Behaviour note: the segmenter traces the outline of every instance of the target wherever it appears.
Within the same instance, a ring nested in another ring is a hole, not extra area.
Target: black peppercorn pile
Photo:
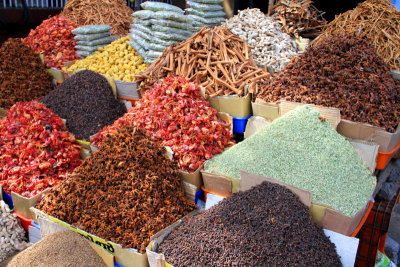
[[[67,126],[70,132],[74,133],[78,138],[88,140],[90,136],[94,134],[99,130],[106,126],[111,124],[126,112],[126,106],[114,97],[111,88],[106,79],[102,76],[92,71],[85,70],[77,73],[68,79],[56,89],[41,100],[47,107],[51,109],[59,116],[67,121]]]
[[[341,266],[339,258],[335,251],[335,247],[324,234],[322,229],[312,222],[308,209],[291,191],[279,185],[263,182],[263,183],[247,191],[237,193],[221,202],[209,210],[183,222],[177,229],[173,231],[159,247],[157,251],[164,254],[168,262],[175,266]]]
[[[276,77],[260,85],[260,91],[257,96],[269,102],[274,102],[283,98],[290,101],[319,105],[338,108],[341,112],[342,119],[346,119],[357,122],[367,123],[384,128],[390,132],[394,132],[400,121],[400,82],[396,82],[391,75],[388,67],[376,53],[375,48],[365,40],[351,36],[334,36],[323,41],[316,46],[309,49],[305,54],[298,57],[282,72]]]
[[[173,223],[188,213],[195,209],[195,204],[185,198],[180,179],[177,164],[168,159],[165,155],[165,148],[161,143],[150,140],[144,131],[137,129],[132,126],[124,126],[111,136],[106,139],[98,151],[94,153],[63,182],[50,190],[38,204],[37,208],[55,217],[97,236],[129,248],[134,248],[144,253],[152,235]]]
[[[22,102],[35,100],[47,94],[54,89],[54,85],[52,83],[52,78],[46,70],[39,57],[32,49],[24,45],[20,39],[14,38],[10,38],[0,47],[0,107],[8,109],[17,102]]]

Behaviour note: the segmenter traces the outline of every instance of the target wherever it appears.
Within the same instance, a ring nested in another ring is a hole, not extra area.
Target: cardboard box
[[[238,191],[239,191],[240,187],[240,179],[234,179],[234,178],[215,173],[213,173],[202,170],[201,172],[204,185],[206,189],[221,195],[229,195]]]
[[[394,79],[399,80],[400,80],[400,71],[392,70],[391,69],[391,73]]]
[[[252,104],[253,115],[262,117],[268,120],[268,121],[272,121],[279,117],[279,107],[278,103],[268,103],[260,99],[256,99],[255,102],[250,103]]]
[[[199,190],[203,184],[201,173],[200,173],[203,168],[204,165],[201,165],[196,171],[191,173],[180,170],[179,171],[180,176],[182,180],[183,181],[189,183],[193,185]]]
[[[370,170],[373,173],[375,170],[377,163],[378,150],[379,146],[378,144],[371,142],[364,141],[360,140],[354,140],[350,139],[349,141],[357,152],[366,165]]]
[[[397,127],[396,133],[390,133],[381,128],[370,125],[369,124],[353,122],[348,120],[341,120],[337,128],[338,133],[348,138],[373,142],[379,145],[379,152],[389,152],[400,143],[400,127]]]
[[[8,111],[2,108],[0,108],[0,119],[4,118],[6,116],[7,112]]]
[[[251,95],[249,94],[244,97],[240,97],[236,95],[226,96],[221,96],[209,98],[207,99],[210,103],[210,105],[218,111],[227,113],[231,116],[236,117],[246,117],[252,114],[251,105]]]
[[[330,207],[323,205],[312,203],[312,193],[308,191],[289,185],[277,180],[241,171],[241,190],[246,190],[263,182],[263,181],[267,181],[285,186],[295,194],[299,196],[300,200],[305,204],[310,207],[311,214],[316,221],[318,223],[324,228],[330,230],[349,236],[355,236],[358,232],[366,219],[372,207],[377,189],[373,193],[369,202],[365,204],[365,207],[363,208],[352,217],[346,216]],[[322,218],[319,218],[320,214],[313,214],[316,208],[320,208],[323,212]]]
[[[136,82],[129,82],[117,80],[115,80],[115,83],[117,91],[117,96],[120,97],[132,99],[137,99],[141,98],[139,92],[137,91],[138,83]]]
[[[57,83],[61,83],[65,80],[64,75],[64,74],[61,70],[54,68],[49,68],[51,69],[46,69],[53,78]]]
[[[71,230],[81,235],[91,242],[96,244],[102,247],[106,251],[114,255],[117,263],[121,264],[126,267],[147,267],[148,265],[147,254],[142,254],[131,249],[123,248],[119,245],[112,242],[108,241],[86,232],[78,228],[60,220],[52,216],[48,215],[41,211],[33,207],[32,206],[31,210],[34,215],[35,221],[39,221],[44,218],[63,227]]]
[[[250,136],[254,134],[270,123],[268,120],[263,117],[259,116],[252,116],[247,122],[246,129],[244,133],[244,137],[245,139],[250,137]]]

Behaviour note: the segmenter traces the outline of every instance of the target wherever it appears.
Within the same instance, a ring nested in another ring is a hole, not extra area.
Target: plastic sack
[[[163,54],[163,53],[159,51],[149,50],[147,53],[147,57],[153,58],[157,58]]]
[[[131,30],[135,30],[136,29],[140,31],[149,35],[153,34],[152,33],[152,29],[151,31],[150,27],[148,27],[138,24],[134,24],[133,23],[132,28]]]
[[[92,54],[92,52],[84,51],[77,51],[76,53],[79,57],[84,58]]]
[[[148,46],[149,49],[152,50],[161,52],[168,46],[166,46],[159,44],[153,43],[149,43]]]
[[[77,45],[75,47],[76,50],[81,51],[95,52],[97,50],[102,47],[104,47],[104,45],[91,46]]]
[[[186,39],[187,37],[182,35],[173,33],[158,32],[154,31],[156,32],[153,32],[153,36],[157,37],[164,40],[170,40],[181,41]]]
[[[190,0],[193,2],[205,4],[222,4],[224,0]]]
[[[156,13],[155,11],[154,17],[157,19],[163,19],[177,21],[188,23],[189,21],[188,17],[185,15],[170,11],[157,11]]]
[[[201,11],[223,11],[223,9],[222,5],[216,4],[215,5],[211,4],[204,4],[191,1],[187,1],[187,4],[192,8]]]
[[[185,10],[190,14],[198,16],[205,18],[223,17],[227,16],[226,15],[224,11],[215,11],[205,12],[197,10],[192,8],[189,8]]]
[[[89,34],[81,35],[80,34],[75,36],[74,39],[81,41],[92,41],[98,39],[104,38],[106,37],[110,37],[110,32],[104,32],[102,33]]]
[[[110,37],[105,37],[103,38],[102,38],[90,41],[79,41],[78,40],[77,45],[91,46],[100,45],[106,45],[111,43],[112,42],[112,38]]]
[[[148,40],[144,39],[137,35],[133,37],[131,36],[130,36],[133,42],[135,42],[140,45],[142,49],[146,51],[147,49],[146,50],[147,45],[149,42]]]
[[[131,29],[131,33],[130,35],[133,40],[135,39],[135,36],[138,36],[146,40],[150,40],[149,41],[152,39],[151,36],[139,30],[135,29],[133,29],[132,31]]]
[[[166,47],[174,44],[178,42],[174,40],[164,40],[155,36],[152,39],[152,40],[154,43],[162,45]]]
[[[132,41],[127,43],[132,46],[140,56],[145,57],[146,55],[146,50],[136,41]]]
[[[175,22],[177,21],[159,19],[152,19],[150,20],[153,25],[160,25],[166,27],[170,27],[177,28],[185,30],[191,30],[192,26],[189,21],[189,23]]]
[[[192,32],[190,31],[180,29],[171,27],[167,27],[159,25],[152,25],[152,30],[160,32],[171,33],[180,34],[180,35],[188,37],[188,36],[192,35]]]
[[[151,26],[152,24],[150,19],[142,19],[134,18],[132,23],[131,26],[131,28],[134,24],[138,24],[144,26]]]
[[[109,25],[102,24],[104,25],[92,25],[82,26],[72,30],[72,33],[76,35],[79,34],[90,34],[107,32],[111,30],[113,28]]]
[[[154,11],[168,11],[177,12],[181,14],[185,13],[184,12],[182,9],[176,6],[165,3],[157,2],[145,1],[147,2],[142,3],[141,6],[142,9]]]
[[[147,19],[154,18],[154,14],[156,13],[150,10],[141,10],[139,11],[133,12],[132,15],[133,17],[143,19]]]

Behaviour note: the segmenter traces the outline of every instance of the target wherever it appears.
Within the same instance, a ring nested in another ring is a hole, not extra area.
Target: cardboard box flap
[[[8,111],[2,108],[0,108],[0,119],[4,118],[6,116],[7,112]]]
[[[138,91],[137,90],[138,84],[135,82],[130,82],[119,80],[115,80],[115,83],[117,92],[117,96],[118,96],[129,98],[138,99],[140,98],[140,95]]]
[[[114,267],[114,259],[113,255],[105,251],[104,249],[97,245],[93,243],[88,241],[88,242],[90,245],[102,259],[107,266],[108,267]]]
[[[277,118],[279,117],[279,107],[277,103],[268,103],[263,100],[257,98],[255,101],[251,103],[252,107],[253,115],[255,116],[259,116],[265,118],[270,121],[272,121]]]
[[[357,140],[349,139],[349,141],[360,156],[363,161],[372,173],[375,171],[377,155],[378,155],[379,145],[373,142],[370,142],[361,140]]]
[[[224,195],[232,193],[232,181],[227,177],[225,177],[219,174],[203,171],[201,171],[202,176],[205,188],[206,188],[213,191],[214,192]]]
[[[2,187],[0,184],[0,201],[3,200],[3,194]]]
[[[47,69],[48,72],[53,78],[56,82],[61,83],[64,81],[64,73],[60,70],[55,68],[54,68]]]
[[[263,117],[259,116],[253,116],[247,121],[246,128],[244,135],[244,137],[245,139],[250,137],[250,136],[254,134],[270,123],[268,120]]]
[[[230,127],[231,131],[233,131],[233,120],[232,118],[228,113],[224,112],[218,112],[217,114],[217,118],[220,120],[227,122]]]
[[[295,102],[291,102],[283,100],[279,100],[279,113],[281,117],[290,111],[300,106],[307,105],[311,106],[318,110],[323,118],[324,118],[332,125],[335,130],[341,119],[340,118],[340,110],[336,108],[330,108],[309,104],[304,104]]]
[[[201,171],[203,168],[204,164],[203,164],[194,172],[191,173],[183,171],[179,171],[181,179],[185,182],[189,183],[197,187],[197,189],[201,189],[200,188],[203,184],[202,176],[201,175]]]
[[[14,207],[14,211],[18,214],[22,215],[24,217],[29,219],[33,219],[33,216],[31,212],[30,208],[35,206],[40,197],[45,193],[51,189],[52,188],[48,188],[46,189],[40,193],[30,198],[27,198],[20,195],[14,192],[11,192],[11,195]]]
[[[251,98],[250,94],[245,95],[247,96],[241,97],[240,97],[236,95],[224,96],[219,96],[206,99],[210,102],[210,103],[213,108],[220,112],[225,112],[232,116],[241,118],[244,117],[251,115]]]
[[[310,207],[312,202],[312,195],[309,191],[298,188],[277,180],[253,174],[251,174],[242,170],[240,171],[241,177],[241,191],[247,190],[255,186],[260,184],[265,181],[276,184],[281,185],[287,188],[299,197],[300,201],[308,207]]]

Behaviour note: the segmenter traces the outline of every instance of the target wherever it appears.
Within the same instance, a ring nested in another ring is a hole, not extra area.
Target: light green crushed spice
[[[205,165],[206,171],[222,174],[240,180],[240,170],[280,180],[292,185],[312,192],[313,202],[325,204],[330,206],[348,216],[353,216],[358,211],[363,208],[371,196],[376,184],[376,179],[370,172],[350,143],[335,131],[327,121],[323,122],[318,118],[320,114],[314,109],[309,106],[302,106],[277,119],[249,138],[207,161]]]

